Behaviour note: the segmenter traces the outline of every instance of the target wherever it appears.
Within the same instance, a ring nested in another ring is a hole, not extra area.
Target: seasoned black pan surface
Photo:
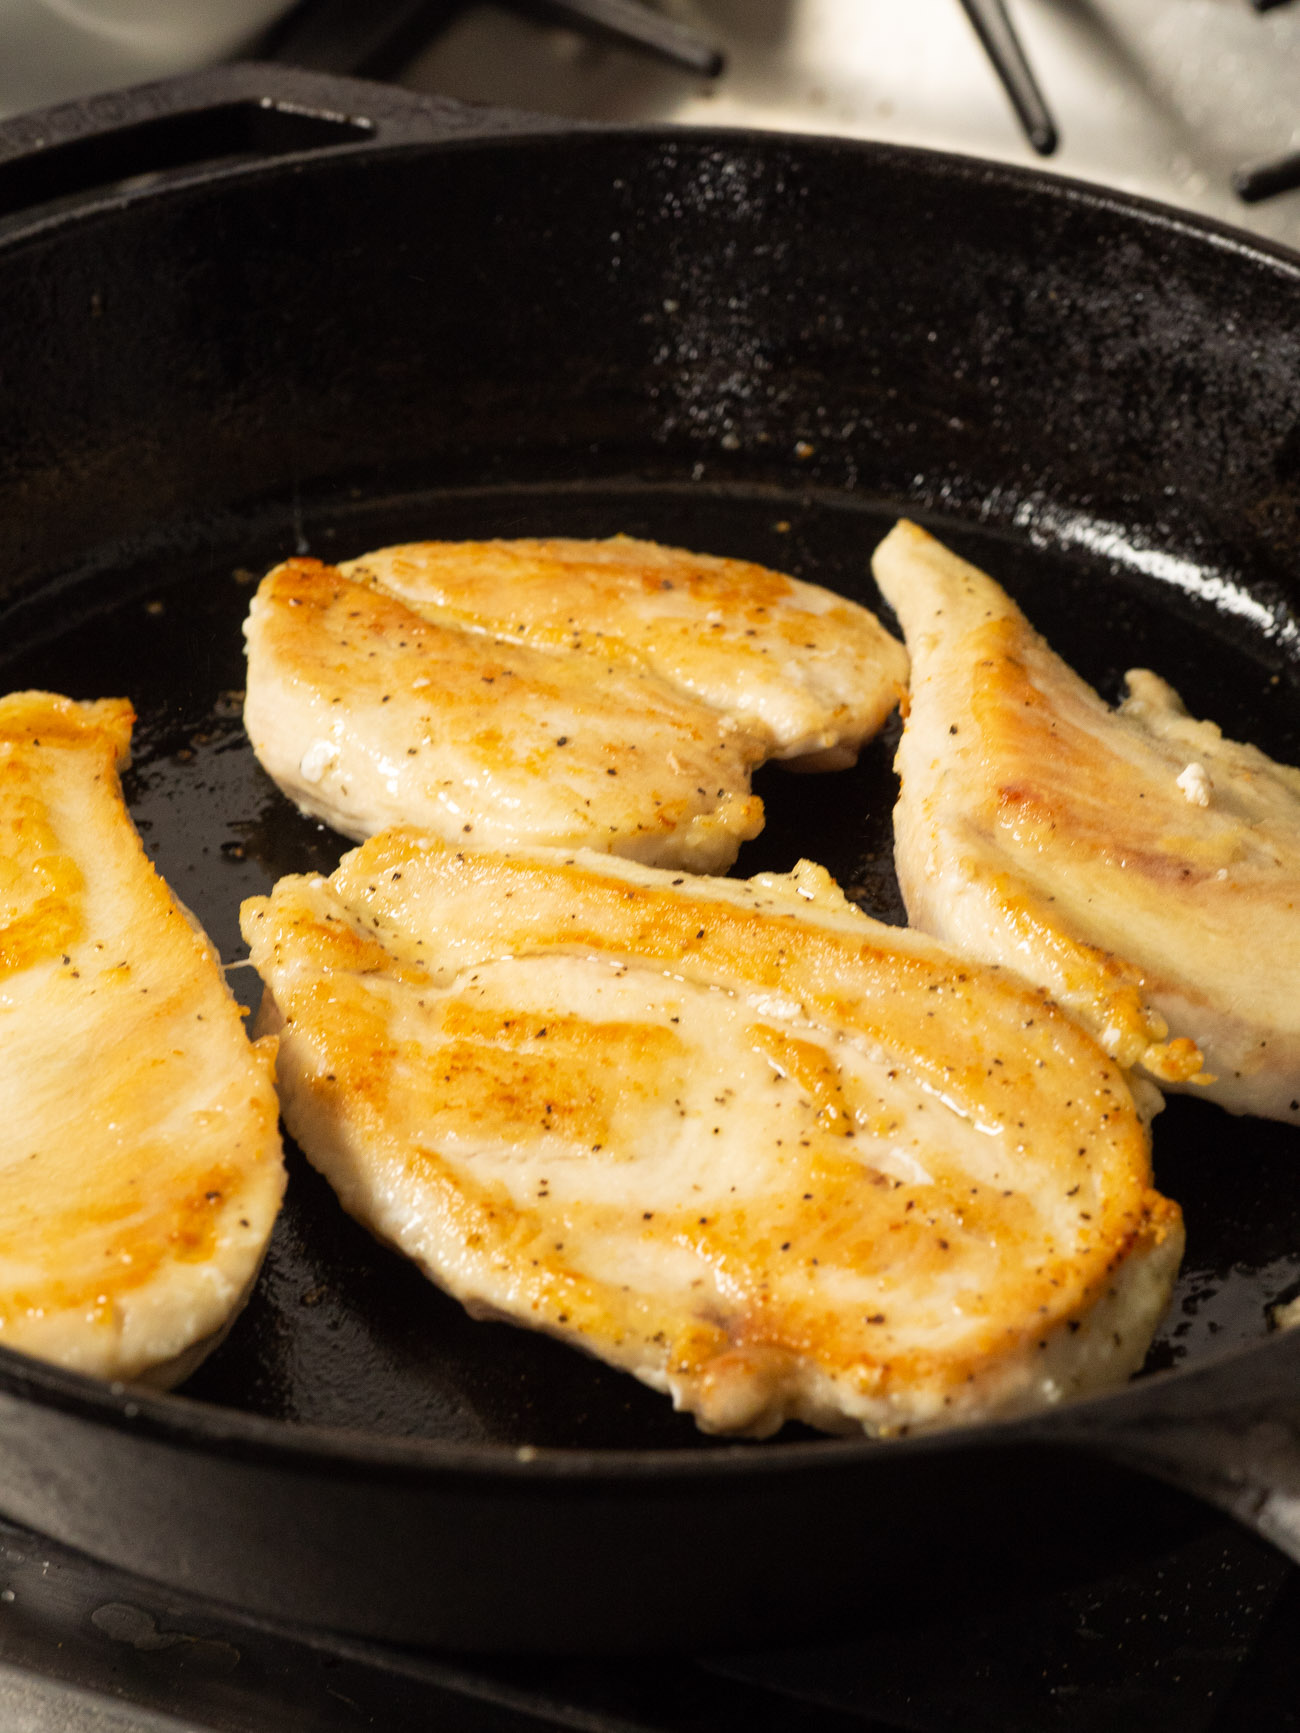
[[[235,965],[238,904],[286,871],[334,868],[344,841],[292,811],[254,764],[240,726],[243,615],[259,573],[295,550],[333,558],[416,537],[631,534],[766,562],[878,606],[868,573],[872,546],[903,511],[996,573],[1061,653],[1111,698],[1126,667],[1151,665],[1229,733],[1300,763],[1300,262],[1171,215],[1029,175],[920,153],[754,135],[572,132],[415,104],[395,140],[361,136],[399,97],[328,80],[283,90],[264,98],[349,139],[270,160],[240,158],[10,216],[0,246],[0,503],[9,560],[0,581],[0,685],[130,697],[140,714],[128,795],[147,848]],[[1187,1214],[1188,1262],[1146,1375],[1127,1390],[1033,1422],[879,1445],[788,1431],[763,1446],[709,1441],[651,1392],[559,1345],[498,1324],[477,1323],[349,1221],[300,1156],[261,1283],[227,1340],[176,1398],[94,1386],[0,1352],[0,1508],[36,1528],[147,1575],[264,1614],[422,1643],[554,1649],[757,1641],[870,1617],[873,1607],[1047,1569],[1088,1570],[1108,1549],[1158,1546],[1200,1509],[1116,1462],[1187,1485],[1298,1549],[1300,1344],[1270,1330],[1272,1307],[1300,1292],[1300,1133],[1177,1099],[1156,1122],[1157,1180]],[[890,861],[893,732],[835,778],[761,773],[769,826],[736,864],[742,874],[817,857],[872,914],[902,919]],[[225,106],[264,102],[247,70]],[[138,99],[153,118],[178,103],[170,87]],[[17,183],[0,136],[0,205]],[[257,981],[236,966],[231,985],[251,1003]]]

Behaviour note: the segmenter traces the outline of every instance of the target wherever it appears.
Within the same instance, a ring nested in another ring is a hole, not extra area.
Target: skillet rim
[[[1300,275],[1300,242],[1293,246],[1210,215],[1187,210],[1152,197],[1039,167],[934,147],[824,133],[668,121],[606,122],[555,116],[439,98],[432,112],[419,108],[417,94],[370,81],[322,75],[322,88],[350,93],[380,92],[387,107],[395,96],[408,98],[417,117],[427,119],[429,136],[373,136],[286,152],[252,161],[201,163],[165,170],[149,185],[92,187],[70,199],[48,200],[23,210],[0,211],[0,255],[57,240],[65,229],[116,218],[140,205],[279,178],[292,179],[305,173],[426,155],[525,146],[557,149],[605,141],[675,145],[685,142],[717,147],[736,142],[767,148],[869,156],[883,162],[912,163],[946,171],[946,178],[994,184],[1000,181],[1071,204],[1082,204],[1137,217],[1154,226],[1209,241],[1222,250],[1288,267]],[[78,114],[94,102],[82,100],[0,121],[0,164],[10,155],[5,143],[23,137],[15,123]],[[110,95],[125,99],[208,81],[209,73],[142,84]],[[249,62],[215,71],[271,74],[279,81],[286,69],[273,63]],[[460,130],[439,132],[449,110],[458,116]]]

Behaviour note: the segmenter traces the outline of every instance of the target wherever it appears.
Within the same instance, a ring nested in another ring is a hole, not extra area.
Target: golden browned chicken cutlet
[[[1175,691],[1150,671],[1129,672],[1127,700],[1113,710],[1048,647],[997,583],[904,521],[879,546],[874,563],[878,583],[900,618],[912,658],[910,707],[898,757],[902,788],[895,819],[897,868],[911,922],[973,956],[1014,967],[1075,1014],[1125,1067],[1138,1067],[1163,1088],[1192,1088],[1233,1110],[1300,1122],[1300,773],[1188,716]]]
[[[772,755],[822,769],[852,764],[862,740],[880,728],[906,682],[906,654],[865,609],[760,567],[619,539],[608,542],[422,544],[373,554],[339,569],[297,559],[274,570],[259,589],[248,618],[247,729],[260,762],[297,805],[355,839],[403,821],[485,845],[585,846],[654,864],[722,871],[762,825],[762,803],[749,791],[752,769]]]
[[[250,1043],[214,952],[147,860],[122,799],[117,768],[126,761],[134,714],[125,700],[82,704],[45,693],[27,691],[0,699],[0,1288],[0,1343],[86,1373],[167,1383],[186,1374],[229,1324],[256,1276],[285,1184],[273,1081],[274,1041]]]
[[[636,1375],[714,1431],[767,1435],[787,1419],[886,1433],[1026,1411],[1125,1377],[1140,1364],[1176,1273],[1183,1237],[1178,1209],[1152,1190],[1147,1131],[1120,1070],[1079,1026],[1014,976],[959,960],[927,937],[868,921],[815,865],[744,881],[686,877],[587,852],[457,850],[427,833],[397,828],[348,855],[332,877],[291,877],[243,907],[242,926],[265,984],[263,1026],[280,1031],[279,1079],[287,1125],[350,1212],[476,1313],[544,1330]]]

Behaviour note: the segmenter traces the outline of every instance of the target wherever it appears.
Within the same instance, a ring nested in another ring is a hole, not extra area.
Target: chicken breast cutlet
[[[479,1316],[509,1319],[563,1338],[667,1393],[706,1430],[766,1435],[793,1417],[827,1429],[888,1433],[1023,1411],[1124,1378],[1140,1364],[1173,1282],[1183,1245],[1179,1210],[1152,1190],[1147,1131],[1120,1070],[1075,1022],[1013,976],[961,961],[924,936],[868,921],[808,862],[789,877],[690,879],[589,852],[456,850],[428,833],[397,828],[346,856],[334,875],[290,877],[242,907],[242,927],[267,988],[260,1023],[280,1033],[279,1080],[286,1125],[350,1212]]]
[[[126,762],[134,713],[124,700],[80,704],[45,692],[0,697],[0,1305],[0,1343],[81,1372],[167,1384],[187,1374],[228,1325],[256,1276],[282,1195],[284,1178],[273,1077],[274,1040],[250,1043],[214,952],[148,861],[122,800],[117,769]]]
[[[1006,964],[1047,989],[1126,1067],[1139,1067],[1164,1089],[1193,1088],[1231,1110],[1300,1122],[1300,772],[1223,738],[1217,726],[1190,718],[1174,690],[1148,670],[1129,672],[1127,700],[1114,710],[1052,651],[997,583],[906,521],[877,548],[876,580],[899,616],[913,660],[910,706],[897,760],[902,786],[895,817],[897,872],[911,922],[975,957]]]
[[[618,538],[609,542],[423,544],[381,551],[340,568],[294,559],[267,575],[248,617],[247,731],[261,763],[296,805],[355,839],[404,821],[483,845],[585,846],[660,865],[722,871],[763,824],[761,801],[750,792],[751,771],[772,755],[821,769],[851,765],[862,741],[879,729],[906,683],[906,653],[865,609],[766,569]]]

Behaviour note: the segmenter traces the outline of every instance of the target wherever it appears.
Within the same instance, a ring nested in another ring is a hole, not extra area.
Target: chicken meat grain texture
[[[274,1041],[250,1042],[215,953],[148,861],[122,800],[118,771],[127,759],[134,713],[124,700],[81,703],[38,691],[0,697],[0,1125],[0,1343],[81,1372],[166,1385],[186,1375],[226,1329],[255,1279],[283,1192],[284,1176],[273,1075]]]
[[[822,589],[745,562],[701,556],[620,537],[605,541],[426,543],[382,550],[337,568],[298,558],[271,571],[254,600],[248,620],[247,729],[262,766],[299,807],[358,840],[394,823],[414,823],[478,845],[585,846],[658,865],[722,871],[763,824],[762,802],[749,791],[752,770],[773,755],[805,768],[845,768],[893,709],[906,682],[906,653],[869,612]]]
[[[1115,1058],[1169,1089],[1191,1089],[1235,1111],[1300,1123],[1300,775],[1188,715],[1174,690],[1149,670],[1131,671],[1126,700],[1114,710],[1055,654],[995,581],[904,520],[880,544],[873,562],[878,584],[900,619],[912,660],[912,687],[897,762],[902,787],[895,814],[896,866],[910,921],[975,958],[1005,964],[1041,986],[1089,1028]]]
[[[891,1433],[1027,1411],[1124,1378],[1140,1364],[1175,1277],[1183,1241],[1178,1208],[1152,1190],[1147,1129],[1120,1070],[1075,1023],[1012,975],[961,961],[924,936],[868,921],[815,865],[744,881],[687,877],[589,852],[457,850],[428,833],[396,828],[347,855],[334,875],[290,877],[242,908],[242,927],[265,986],[261,1025],[280,1034],[279,1078],[286,1125],[352,1214],[480,1316],[510,1319],[565,1339],[667,1393],[707,1430],[766,1435],[791,1418],[829,1429]]]

